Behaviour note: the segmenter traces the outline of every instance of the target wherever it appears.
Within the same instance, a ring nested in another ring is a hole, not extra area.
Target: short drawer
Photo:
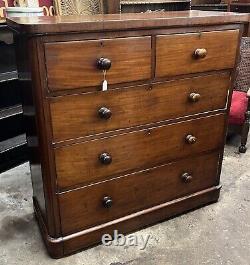
[[[116,89],[105,92],[101,92],[52,98],[50,102],[51,115],[53,134],[53,138],[55,142],[118,129],[156,122],[177,117],[185,116],[197,113],[221,109],[225,108],[226,105],[230,79],[229,74],[216,74],[213,75],[155,84],[150,87],[146,86],[133,87],[121,89]]]
[[[46,62],[48,86],[51,91],[71,89],[98,86],[101,90],[101,85],[104,78],[103,70],[102,69],[109,66],[108,62],[98,64],[98,62],[101,58],[108,59],[111,63],[111,67],[106,73],[106,78],[109,84],[114,84],[149,79],[151,78],[151,37],[131,37],[129,38],[105,39],[98,40],[46,43],[45,46],[45,58]],[[92,89],[92,91],[97,89]]]
[[[201,72],[215,70],[234,68],[239,35],[239,30],[228,30],[226,31],[203,32],[197,33],[178,34],[170,35],[160,35],[156,37],[156,77],[163,77]]]
[[[218,153],[212,153],[201,156],[187,159],[176,162],[131,174],[126,176],[76,190],[59,194],[59,200],[62,229],[62,234],[68,234],[116,219],[127,215],[183,196],[217,185],[218,179],[217,175],[219,155]]]
[[[224,140],[225,114],[218,115],[162,126],[104,138],[85,142],[55,149],[55,156],[57,175],[57,182],[60,189],[65,189],[72,186],[83,184],[92,183],[111,178],[118,175],[140,169],[147,168],[161,164],[171,160],[214,149],[222,146]]]

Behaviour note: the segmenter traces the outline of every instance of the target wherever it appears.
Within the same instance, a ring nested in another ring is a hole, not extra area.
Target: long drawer
[[[64,193],[59,195],[59,200],[62,229],[62,234],[67,234],[112,220],[155,205],[205,189],[217,184],[218,180],[217,174],[218,162],[219,157],[218,153],[212,153],[201,156],[187,159],[132,174],[116,179],[108,181],[69,192]]]
[[[162,77],[171,76],[194,73],[215,70],[234,68],[239,35],[239,30],[228,30],[226,31],[203,32],[195,33],[167,35],[160,35],[156,37],[156,77]]]
[[[155,166],[171,160],[214,149],[223,146],[223,136],[225,124],[225,114],[218,115],[157,127],[105,138],[88,141],[82,143],[55,149],[55,157],[57,176],[57,182],[59,189],[64,189],[75,185],[92,183],[111,178],[122,173]]]
[[[123,89],[116,89],[105,92],[100,92],[78,95],[74,95],[52,98],[50,100],[51,115],[53,134],[53,138],[55,142],[75,138],[107,131],[139,125],[146,124],[187,115],[219,109],[225,108],[226,104],[230,78],[228,73],[224,73],[205,76],[155,84],[150,87],[148,85]]]
[[[151,37],[147,36],[145,37],[137,37],[80,41],[49,43],[45,43],[45,56],[47,72],[48,86],[51,91],[89,87],[94,86],[99,86],[101,89],[101,84],[104,78],[103,68],[110,67],[106,73],[106,78],[109,84],[115,84],[123,82],[127,82],[150,79],[151,77]],[[99,61],[102,63],[98,64],[99,59],[106,59],[106,61]]]

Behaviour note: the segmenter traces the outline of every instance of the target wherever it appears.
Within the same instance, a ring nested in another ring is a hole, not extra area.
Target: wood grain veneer
[[[164,126],[156,127],[101,139],[83,142],[82,144],[77,144],[55,149],[55,157],[57,173],[57,181],[59,189],[64,189],[75,185],[92,183],[107,179],[127,171],[133,171],[154,166],[175,159],[209,150],[219,148],[223,143],[223,135],[225,123],[225,118],[224,114],[218,115]],[[99,155],[106,152],[112,156],[112,163],[108,165],[103,165],[99,160]],[[193,144],[188,144],[185,137],[190,134],[197,138],[197,142]]]
[[[38,17],[22,17],[11,19],[7,19],[8,25],[17,31],[32,34],[45,34],[87,32],[103,32],[111,30],[115,31],[135,29],[136,30],[153,29],[158,28],[187,27],[215,25],[224,25],[236,23],[243,24],[247,26],[249,22],[249,14],[232,13],[224,12],[218,12],[194,10],[186,10],[188,11],[166,12],[138,13],[128,14],[125,13],[121,14],[89,15],[79,16],[76,15],[72,16],[47,16],[36,18]]]
[[[98,40],[83,41],[47,43],[45,45],[45,54],[47,71],[48,85],[50,90],[58,90],[71,89],[83,87],[96,86],[101,87],[104,76],[103,71],[98,69],[96,64],[99,58],[109,58],[112,64],[110,69],[107,71],[106,78],[109,84],[113,84],[132,81],[150,79],[151,75],[151,37],[136,37],[134,38],[102,39]]]
[[[230,84],[230,77],[228,72],[200,77],[190,78],[181,80],[159,83],[148,85],[110,90],[104,93],[92,93],[52,98],[50,100],[50,105],[53,133],[53,138],[55,142],[61,141],[107,131],[138,125],[146,124],[178,117],[187,116],[192,114],[220,109],[224,109],[226,106],[228,91]],[[110,118],[106,120],[98,115],[99,110],[103,107],[108,108],[112,114]],[[200,94],[200,99],[196,102],[192,101],[190,97],[192,93]],[[96,126],[89,126],[90,122]]]
[[[118,218],[165,202],[171,200],[205,189],[217,184],[217,172],[218,166],[217,162],[219,158],[218,152],[190,158],[164,165],[154,168],[145,170],[108,181],[102,184],[93,185],[70,192],[63,193],[59,195],[59,199],[60,203],[62,220],[62,230],[64,235],[68,234],[113,220]],[[111,209],[103,208],[102,201],[105,196],[109,196],[113,201],[113,205]],[[185,182],[181,176],[187,172],[192,178],[192,183]],[[78,202],[75,206],[73,202]]]
[[[234,67],[237,48],[237,43],[239,32],[238,30],[231,30],[227,31],[221,31],[180,34],[166,35],[156,37],[156,77],[170,76],[215,70],[226,69]],[[207,53],[204,58],[200,58],[194,54],[196,49],[204,49]]]

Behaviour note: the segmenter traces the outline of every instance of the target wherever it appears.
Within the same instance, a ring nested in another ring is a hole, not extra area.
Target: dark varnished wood
[[[58,237],[60,228],[56,223],[59,217],[56,209],[57,205],[56,196],[54,189],[55,179],[51,177],[52,174],[51,165],[48,160],[51,160],[51,151],[48,147],[49,143],[48,138],[48,129],[43,122],[45,118],[45,109],[42,98],[44,89],[42,87],[40,76],[42,75],[38,66],[39,56],[40,55],[39,51],[35,54],[29,52],[34,51],[39,47],[40,43],[38,39],[28,40],[26,36],[16,36],[17,51],[22,51],[17,53],[17,58],[18,76],[23,94],[23,106],[24,122],[26,127],[26,131],[28,151],[31,173],[31,177],[33,189],[33,197],[37,204],[40,210],[40,218],[42,218],[41,222],[45,224],[49,236],[54,237]]]
[[[110,61],[110,66],[107,70],[106,77],[108,84],[113,84],[133,81],[150,79],[151,75],[151,37],[136,37],[134,38],[100,39],[101,40],[79,41],[62,43],[49,43],[45,44],[45,54],[47,71],[48,85],[50,90],[59,90],[70,89],[93,86],[99,86],[101,91],[104,75],[102,70],[98,64],[100,57]]]
[[[129,37],[134,37],[152,35],[150,36],[154,37],[158,35],[191,33],[196,32],[204,32],[204,26],[200,25],[195,25],[191,27],[180,26],[178,27],[167,27],[149,28],[151,29],[143,28],[139,30],[133,29],[123,31],[125,30],[111,31],[107,31],[85,32],[76,32],[73,34],[68,34],[64,35],[60,34],[51,35],[51,34],[46,35],[42,35],[42,40],[46,43],[50,42],[71,41],[78,41],[96,39],[103,39]],[[237,23],[231,23],[229,24],[219,24],[217,25],[213,24],[209,24],[205,26],[206,31],[210,31],[231,30],[238,29],[242,28],[247,31],[247,24]]]
[[[8,25],[19,32],[25,32],[31,34],[67,33],[105,31],[114,30],[145,29],[167,27],[189,27],[199,25],[222,25],[234,23],[243,23],[248,24],[249,20],[249,15],[247,14],[220,12],[211,12],[195,10],[187,10],[189,11],[167,12],[139,13],[135,14],[112,14],[85,16],[73,16],[31,17],[24,17],[8,19],[7,20]]]
[[[47,245],[49,252],[52,257],[57,258],[74,253],[90,246],[100,243],[100,240],[103,234],[112,234],[115,229],[124,234],[129,233],[138,229],[138,227],[145,227],[152,224],[178,215],[184,212],[192,210],[217,201],[219,197],[221,186],[219,185],[199,192],[158,205],[152,207],[103,224],[65,236],[57,238],[48,237],[48,232],[45,226],[41,224],[40,226],[43,238]],[[35,205],[35,213],[38,219],[41,221],[39,212],[39,208]]]
[[[64,256],[64,252],[63,239],[62,237],[58,237],[54,236],[54,237],[50,235],[50,231],[48,229],[48,225],[45,221],[45,219],[43,213],[41,212],[41,208],[38,202],[36,197],[33,197],[34,214],[39,225],[42,237],[49,254],[50,254],[51,257],[55,258],[59,258]]]
[[[64,189],[76,185],[96,182],[110,178],[123,172],[155,166],[170,160],[175,159],[213,149],[221,147],[222,143],[225,122],[225,118],[222,113],[221,115],[212,116],[165,126],[157,127],[102,139],[90,141],[61,148],[55,149],[55,157],[57,173],[57,181],[59,189]],[[112,163],[105,165],[99,161],[99,155],[105,152],[112,156]],[[190,133],[197,138],[197,142],[194,144],[187,143],[186,138]],[[213,127],[212,138],[210,133]]]
[[[40,208],[41,215],[42,215],[47,226],[49,226],[46,218],[48,213],[46,207],[46,201],[47,191],[43,184],[43,179],[41,169],[41,158],[42,146],[39,151],[38,138],[38,133],[36,126],[37,121],[38,122],[38,117],[40,113],[38,109],[38,104],[35,112],[35,91],[32,90],[32,85],[29,66],[36,62],[37,57],[30,58],[27,53],[28,49],[32,49],[36,44],[33,42],[27,43],[25,38],[17,38],[15,42],[16,42],[16,48],[22,50],[22,53],[17,53],[17,59],[18,77],[20,84],[22,88],[22,94],[23,98],[22,103],[25,129],[27,142],[28,152],[28,157],[30,164],[31,176],[31,180],[33,184],[33,196],[36,200]],[[35,75],[36,71],[32,74]]]
[[[222,74],[218,74],[206,76],[150,85],[111,90],[104,92],[100,92],[83,95],[74,95],[66,97],[50,98],[51,103],[50,106],[53,131],[53,137],[55,142],[67,139],[75,138],[111,130],[140,125],[187,115],[219,109],[226,108],[227,97],[229,86],[229,73]],[[192,93],[199,93],[200,97],[198,101],[190,99]],[[107,112],[108,118],[100,117],[100,110]],[[96,126],[89,126],[92,122]]]
[[[63,237],[64,241],[64,253],[69,254],[75,251],[88,246],[93,245],[93,243],[99,243],[102,235],[106,233],[113,234],[114,229],[116,229],[121,233],[127,233],[138,229],[138,227],[145,227],[152,224],[180,214],[184,213],[188,211],[205,205],[212,202],[216,202],[218,200],[221,186],[216,186],[211,188],[186,196],[179,198],[175,200],[158,205],[145,210],[140,211],[122,218],[117,219],[113,221],[103,224],[99,226],[84,230],[78,233],[73,234],[74,236]]]
[[[166,36],[162,35],[156,37],[156,77],[172,76],[191,73],[215,70],[225,69],[234,67],[237,48],[237,43],[239,32],[238,30],[231,30],[233,31],[202,32],[198,33],[171,35]]]
[[[62,231],[64,235],[104,223],[121,217],[165,202],[171,200],[217,185],[217,169],[218,153],[214,153],[187,159],[155,168],[143,171],[112,180],[106,182],[102,184],[97,184],[70,192],[67,192],[59,195],[60,210],[62,219]],[[189,172],[194,177],[190,183],[183,181],[182,176],[184,172]],[[103,200],[107,196],[106,201],[112,199],[112,204],[108,208],[103,205]]]
[[[175,34],[176,47],[181,45],[182,37],[192,33],[198,34],[210,31],[239,31],[237,38],[232,38],[229,46],[234,47],[238,45],[244,26],[250,19],[245,15],[222,13],[189,11],[167,13],[110,15],[42,18],[20,18],[8,20],[8,24],[19,33],[20,46],[17,52],[23,56],[25,63],[19,67],[19,73],[29,85],[25,95],[30,103],[26,109],[27,116],[31,114],[29,146],[34,146],[33,158],[33,169],[34,206],[44,240],[51,256],[62,257],[99,242],[103,233],[111,233],[115,229],[126,233],[208,203],[217,201],[220,189],[219,182],[227,120],[228,109],[231,99],[231,83],[234,66],[230,53],[226,53],[229,58],[223,58],[222,72],[210,62],[210,68],[197,69],[184,73],[178,72],[171,76],[155,76],[157,49],[157,38],[162,35],[166,37]],[[92,55],[97,51],[104,51],[105,47],[89,49],[95,71],[102,71],[102,67],[109,68],[108,72],[116,67],[115,61],[121,58],[122,66],[116,73],[106,95],[101,92],[95,73],[87,86],[80,68],[84,72],[88,67],[81,68],[82,61],[78,57],[84,55],[85,50],[80,54],[71,43],[100,43],[104,40],[114,44],[111,53]],[[140,68],[145,69],[146,65],[138,67],[141,52],[134,52],[134,57],[129,61],[133,63],[133,70],[126,66],[126,60],[133,52],[131,45],[123,45],[123,41],[131,43],[132,38],[137,45],[137,39],[149,40],[145,46],[149,55],[147,75],[139,81]],[[195,49],[207,49],[196,52],[199,56],[198,60],[208,60],[210,55],[208,47],[197,47],[191,46]],[[123,195],[128,191],[141,196],[140,204],[133,195],[125,204],[126,199]],[[118,52],[121,46],[131,49],[127,54],[119,57]],[[54,46],[65,55],[59,62],[52,57],[58,55]],[[118,72],[127,68],[127,76],[119,76]],[[52,47],[52,51],[49,65],[47,47]],[[81,117],[88,113],[87,120],[83,127]],[[168,183],[172,188],[163,190],[162,183]],[[94,213],[93,205],[104,212]],[[144,197],[147,192],[151,194],[152,201]],[[53,79],[50,66],[58,75]],[[62,72],[64,62],[67,62],[67,67]],[[159,181],[155,182],[152,177],[156,176]],[[55,123],[58,128],[55,138]],[[218,43],[217,37],[211,43]],[[73,214],[71,220],[67,211]],[[63,116],[65,116],[65,124],[63,127]],[[95,106],[95,115],[91,112]],[[67,47],[74,47],[73,52]],[[83,108],[81,104],[88,102]],[[88,199],[85,205],[84,198]]]

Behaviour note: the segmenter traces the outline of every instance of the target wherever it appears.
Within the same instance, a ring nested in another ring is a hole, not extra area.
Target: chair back
[[[239,63],[236,70],[236,77],[234,85],[234,89],[246,92],[249,90],[250,86],[250,37],[243,37],[241,42],[240,49],[240,56]]]
[[[101,2],[100,0],[54,0],[55,10],[56,10],[56,14],[61,16],[68,15],[89,15],[102,13],[102,9]]]

